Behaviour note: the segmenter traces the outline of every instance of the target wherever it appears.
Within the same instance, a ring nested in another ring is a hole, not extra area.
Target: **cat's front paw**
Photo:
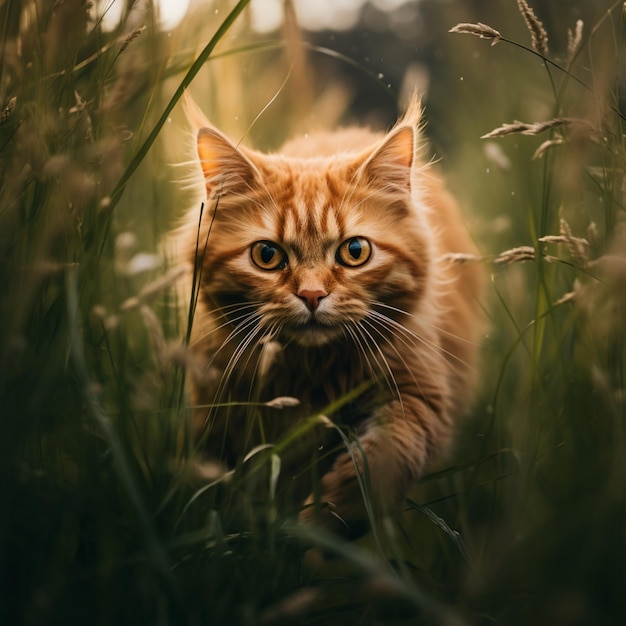
[[[372,522],[372,517],[378,517],[395,498],[396,485],[390,487],[386,494],[381,492],[381,488],[389,481],[384,478],[389,476],[383,464],[382,451],[378,446],[366,440],[359,446],[354,446],[350,452],[341,454],[336,460],[331,470],[322,477],[319,498],[312,494],[308,497],[300,514],[300,519],[305,523],[322,527],[344,536],[355,538],[368,531]],[[362,461],[365,454],[366,464]]]

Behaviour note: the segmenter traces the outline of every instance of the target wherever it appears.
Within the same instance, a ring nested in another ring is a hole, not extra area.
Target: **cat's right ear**
[[[187,90],[182,97],[182,102],[185,113],[191,125],[197,132],[197,151],[204,177],[208,196],[214,193],[222,193],[235,191],[242,193],[249,190],[253,185],[256,175],[256,168],[248,158],[221,133],[212,126],[200,108],[195,102]]]
[[[221,194],[230,192],[245,193],[253,187],[256,176],[256,168],[248,158],[224,136],[217,130],[205,127],[199,130],[197,136],[197,149],[201,167],[203,172],[208,195],[215,193]]]

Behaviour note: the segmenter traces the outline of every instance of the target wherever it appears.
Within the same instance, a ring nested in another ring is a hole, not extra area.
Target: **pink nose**
[[[298,292],[297,295],[306,305],[309,310],[313,312],[318,308],[321,300],[328,295],[325,291],[321,290],[315,290],[303,289]]]

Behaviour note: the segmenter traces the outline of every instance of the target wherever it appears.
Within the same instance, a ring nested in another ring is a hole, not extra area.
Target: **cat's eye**
[[[255,265],[261,269],[266,270],[272,270],[283,269],[287,264],[287,255],[278,245],[270,241],[258,241],[253,244],[251,248],[251,258]]]
[[[349,267],[357,267],[366,263],[370,258],[372,251],[372,247],[369,241],[362,237],[353,237],[343,242],[338,248],[336,256],[338,262],[343,265]]]

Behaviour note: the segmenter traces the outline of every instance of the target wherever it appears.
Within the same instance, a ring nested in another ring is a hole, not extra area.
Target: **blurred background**
[[[0,5],[0,427],[0,624],[346,624],[623,624],[626,617],[623,583],[626,579],[626,278],[624,217],[624,3],[599,0],[468,0],[338,0],[164,1],[4,0]],[[458,199],[481,256],[490,276],[489,297],[483,304],[490,327],[483,340],[480,393],[459,433],[453,457],[418,484],[402,520],[353,545],[296,528],[292,515],[254,497],[244,475],[226,486],[194,483],[184,382],[190,296],[173,288],[180,274],[162,241],[200,199],[192,184],[194,142],[178,101],[186,86],[213,123],[237,141],[272,151],[291,135],[356,123],[383,130],[393,124],[409,93],[417,89],[425,101],[427,150]],[[460,23],[485,24],[499,32],[499,41],[448,31]],[[303,552],[311,544],[334,555],[322,570],[309,567]]]

